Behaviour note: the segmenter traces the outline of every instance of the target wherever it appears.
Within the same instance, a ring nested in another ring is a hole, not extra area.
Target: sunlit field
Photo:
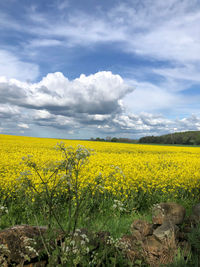
[[[102,193],[111,193],[114,195],[125,199],[140,193],[152,195],[155,193],[162,193],[179,197],[184,193],[193,196],[197,195],[200,187],[200,147],[155,146],[149,145],[127,144],[104,142],[81,141],[48,139],[42,138],[21,137],[4,135],[0,135],[0,189],[3,196],[15,194],[16,188],[20,187],[21,180],[20,177],[22,172],[29,170],[22,162],[22,157],[29,155],[33,155],[33,159],[41,168],[53,162],[61,159],[61,154],[55,150],[56,144],[62,141],[68,146],[74,146],[81,145],[92,150],[89,162],[82,170],[80,174],[80,190],[89,184]],[[41,180],[33,173],[31,176],[33,183],[37,184],[39,190]]]
[[[48,266],[88,266],[156,266],[145,250],[141,255],[142,248],[141,242],[131,235],[132,223],[139,219],[152,222],[152,206],[162,202],[175,202],[182,205],[186,210],[186,214],[191,214],[192,206],[199,202],[200,176],[200,147],[169,146],[115,143],[109,142],[60,140],[43,138],[19,137],[0,134],[0,230],[13,226],[22,224],[46,227],[47,231],[47,238],[46,243],[42,242],[44,249],[41,254],[48,252]],[[185,265],[178,264],[169,266],[199,266],[197,256],[191,246],[189,257],[185,260],[184,253],[179,256],[178,251],[182,248],[177,245],[173,255]],[[131,251],[137,252],[138,257],[128,258],[129,246],[124,246],[124,237],[137,241]],[[199,230],[194,229],[189,237],[194,248],[199,248]],[[56,233],[62,233],[66,240],[60,245],[57,241]],[[103,243],[97,246],[95,241],[99,239]],[[78,239],[77,234],[82,232],[80,236],[88,239]],[[94,235],[95,242],[91,241],[90,234]],[[23,256],[23,261],[27,260],[26,254],[19,254]],[[0,248],[0,266],[2,257]],[[3,259],[7,260],[7,255]]]

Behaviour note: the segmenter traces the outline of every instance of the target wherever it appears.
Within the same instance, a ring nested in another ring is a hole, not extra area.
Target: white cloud
[[[170,78],[175,80],[179,80],[195,82],[200,82],[200,74],[199,76],[200,70],[200,64],[185,64],[181,66],[176,66],[173,68],[158,68],[153,70],[153,72],[167,78]]]
[[[109,115],[95,114],[97,115],[88,115],[88,119],[90,120],[99,121],[103,121],[111,118],[111,116]]]
[[[177,123],[180,129],[181,128],[183,131],[184,129],[191,130],[200,130],[200,117],[197,116],[193,114],[190,117],[184,118],[180,120],[177,120]]]
[[[22,123],[20,123],[19,122],[18,127],[26,129],[30,129],[29,128],[28,124]]]
[[[39,66],[33,63],[29,63],[19,59],[18,57],[14,55],[10,52],[4,50],[0,50],[0,76],[4,76],[8,78],[8,79],[13,78],[18,79],[23,81],[28,80],[34,80],[38,77],[39,73]]]
[[[37,109],[45,109],[53,114],[74,116],[76,113],[97,114],[108,114],[121,111],[121,106],[120,99],[133,90],[133,88],[126,84],[119,75],[115,75],[110,72],[104,72],[106,71],[87,76],[82,74],[79,78],[70,81],[60,72],[49,74],[38,83],[27,83],[12,79],[8,80],[4,79],[0,85],[0,91],[1,101],[3,101],[21,106]]]
[[[49,112],[46,110],[35,110],[34,113],[34,119],[38,120],[39,119],[49,119],[53,117],[53,115]]]
[[[139,82],[135,80],[129,80],[129,81],[135,88],[134,92],[128,95],[123,98],[124,105],[127,109],[128,110],[135,113],[136,112],[141,112],[141,110],[145,112],[157,112],[163,110],[169,110],[173,107],[181,105],[183,102],[180,95],[179,95],[174,92],[170,92],[167,87],[165,88],[164,88],[160,86],[153,85],[152,83],[146,82]]]
[[[172,0],[170,1],[151,0],[147,1],[141,1],[141,5],[128,1],[117,5],[107,11],[101,12],[95,12],[93,14],[70,9],[71,12],[64,17],[57,14],[53,17],[46,14],[38,13],[35,11],[26,15],[32,21],[33,25],[29,31],[39,38],[39,39],[34,41],[39,44],[39,40],[42,37],[49,40],[50,43],[56,44],[55,36],[63,39],[63,44],[70,46],[85,46],[105,42],[116,43],[121,44],[121,49],[132,53],[136,53],[160,59],[173,60],[181,62],[190,61],[196,61],[200,59],[200,30],[198,26],[200,18],[200,12],[198,4],[195,0],[188,1]],[[59,46],[61,43],[57,41]],[[41,46],[44,44],[41,41]]]
[[[167,1],[153,0],[139,2],[125,1],[114,6],[107,11],[101,9],[93,14],[78,10],[71,4],[67,1],[56,1],[57,8],[61,10],[66,7],[70,7],[69,9],[65,9],[66,15],[61,17],[61,13],[55,11],[53,15],[47,12],[43,13],[38,12],[37,9],[31,9],[24,16],[27,22],[23,27],[19,27],[18,31],[32,34],[31,40],[26,41],[22,44],[27,54],[27,46],[29,55],[35,55],[39,56],[39,48],[48,46],[79,47],[84,46],[88,49],[92,48],[96,45],[103,43],[110,43],[125,53],[135,54],[155,60],[167,60],[174,66],[172,67],[154,69],[153,72],[166,78],[166,85],[173,83],[177,87],[180,80],[187,80],[193,82],[199,82],[198,74],[200,70],[199,62],[200,58],[200,28],[198,27],[200,20],[200,4],[195,0],[169,0]],[[9,17],[10,27],[17,22]],[[14,77],[19,79],[19,75],[14,75]],[[23,67],[18,69],[21,69],[28,69]],[[7,69],[12,70],[12,67]]]
[[[19,115],[20,113],[20,111],[18,107],[9,105],[7,104],[1,104],[0,109],[0,118],[7,118],[5,117],[9,118],[11,116]]]
[[[13,29],[15,24],[19,27],[14,29],[26,33],[31,33],[34,39],[32,37],[31,44],[36,47],[50,45],[60,45],[61,43],[66,46],[90,46],[100,43],[115,43],[124,51],[144,55],[158,59],[173,60],[184,63],[189,61],[196,61],[200,59],[200,30],[198,26],[200,19],[200,4],[195,0],[169,0],[167,1],[153,0],[139,2],[125,1],[114,6],[106,11],[101,9],[95,11],[93,14],[78,10],[75,5],[70,4],[70,8],[66,10],[65,17],[59,12],[47,13],[49,12],[41,13],[34,9],[30,8],[29,11],[22,16],[26,22],[21,26],[18,21],[2,13],[2,17],[6,17],[6,20],[0,20],[0,24],[6,21],[7,27]],[[68,6],[69,1],[57,1],[57,9],[62,9]],[[57,40],[58,36],[60,40]]]
[[[157,115],[149,113],[142,113],[138,114],[122,114],[116,115],[113,121],[113,126],[109,130],[113,132],[118,133],[118,137],[124,133],[134,136],[157,135],[165,134],[176,131],[177,132],[193,130],[200,130],[200,117],[193,115],[189,117],[186,117],[182,119],[169,119],[161,115]],[[101,127],[102,132],[106,132],[106,129],[103,127]]]
[[[52,39],[35,39],[31,40],[28,44],[29,49],[32,48],[43,47],[58,46],[62,45],[62,42],[60,40]]]
[[[98,131],[104,135],[110,134],[119,136],[125,134],[130,134],[137,137],[138,136],[152,134],[161,134],[174,131],[175,127],[177,131],[188,130],[195,130],[200,129],[200,118],[194,115],[190,118],[174,119],[168,119],[162,115],[157,114],[161,108],[169,111],[173,105],[181,106],[183,104],[174,92],[169,92],[149,83],[138,82],[134,80],[124,81],[119,75],[115,75],[110,72],[99,72],[88,76],[82,75],[78,78],[71,81],[66,78],[62,73],[55,73],[49,74],[37,83],[28,83],[19,81],[15,79],[8,80],[5,78],[0,78],[0,98],[2,102],[0,109],[0,116],[4,119],[0,125],[3,128],[10,129],[17,126],[24,129],[34,130],[35,126],[69,132],[84,130],[96,132]],[[141,109],[147,112],[140,112]],[[133,93],[133,88],[137,88]]]
[[[183,75],[188,69],[197,73],[200,69],[196,64],[200,59],[200,28],[198,27],[200,19],[200,4],[195,0],[169,0],[167,1],[153,0],[137,2],[125,1],[114,6],[107,11],[97,11],[93,14],[78,10],[71,3],[69,10],[66,10],[66,16],[61,16],[60,12],[51,14],[47,12],[43,13],[39,13],[36,9],[30,9],[23,17],[27,23],[22,26],[18,25],[19,23],[10,17],[7,18],[9,27],[12,29],[14,24],[19,26],[17,30],[26,33],[32,34],[31,40],[26,41],[22,44],[26,50],[28,45],[30,54],[38,52],[38,48],[48,46],[72,46],[70,47],[84,46],[90,48],[99,43],[112,43],[125,52],[149,57],[154,59],[165,60],[180,64],[180,68],[175,68],[177,78]],[[56,4],[57,8],[62,8],[69,5],[69,1],[58,1]],[[170,69],[159,71],[161,75],[170,74]],[[190,74],[189,79],[197,79],[197,75]]]

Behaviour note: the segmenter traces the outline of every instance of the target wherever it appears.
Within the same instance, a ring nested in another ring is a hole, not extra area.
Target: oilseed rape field
[[[28,170],[26,165],[22,163],[22,158],[28,155],[32,155],[34,160],[41,168],[54,161],[55,162],[61,159],[61,154],[55,150],[56,144],[62,141],[68,146],[76,147],[80,145],[92,150],[88,164],[85,165],[80,174],[80,190],[86,187],[90,184],[94,188],[102,193],[110,193],[117,197],[129,198],[131,194],[135,193],[136,195],[141,192],[151,194],[156,192],[178,196],[184,193],[194,196],[199,195],[200,183],[200,147],[163,146],[134,144],[126,144],[106,142],[67,140],[60,140],[43,138],[23,137],[7,135],[0,135],[0,191],[4,197],[14,195],[17,188],[21,186],[20,174]],[[40,191],[40,181],[38,176],[33,173],[30,177]]]

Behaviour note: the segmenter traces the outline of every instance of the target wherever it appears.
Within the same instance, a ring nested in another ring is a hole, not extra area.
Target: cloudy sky
[[[175,131],[194,130],[200,130],[200,0],[169,0],[165,1],[157,0],[72,0],[0,0],[0,133],[43,137],[78,138],[102,137],[111,136],[135,138],[147,135],[158,135]]]

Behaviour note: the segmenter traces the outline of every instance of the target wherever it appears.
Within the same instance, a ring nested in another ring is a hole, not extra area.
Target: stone
[[[192,224],[197,225],[199,222],[200,224],[200,203],[196,204],[196,205],[192,207],[192,213],[190,217],[190,220]]]
[[[145,251],[149,253],[157,256],[161,254],[162,252],[162,244],[161,242],[156,236],[152,235],[151,236],[147,236],[144,241],[143,244],[143,248],[144,246]]]
[[[184,220],[186,211],[184,207],[176,203],[171,202],[167,203],[161,203],[154,205],[153,209],[152,210],[152,218],[153,224],[158,224],[160,225],[167,221],[173,224],[182,224]]]
[[[124,235],[119,241],[119,247],[123,253],[129,260],[130,261],[134,263],[137,259],[140,260],[144,261],[145,260],[145,256],[143,253],[142,246],[142,242],[138,242],[133,235]]]
[[[160,241],[168,240],[168,241],[173,238],[175,238],[176,240],[177,234],[179,231],[179,230],[178,226],[175,225],[168,222],[163,223],[161,226],[160,226],[156,228],[153,232],[153,235],[157,237]]]
[[[32,260],[38,257],[40,252],[44,251],[43,241],[42,243],[41,235],[44,235],[47,231],[47,227],[41,227],[25,225],[18,225],[13,227],[5,229],[0,232],[0,262],[1,266],[6,266],[6,263],[9,267],[11,263],[17,266],[23,266],[24,263]]]
[[[175,254],[176,256],[177,249],[176,242],[175,244],[174,239],[171,239],[170,242],[166,242],[166,240],[161,242],[161,240],[159,239],[154,235],[150,236],[147,236],[143,244],[143,249],[145,253],[148,266],[156,267],[165,266],[173,261]]]
[[[195,216],[199,216],[200,218],[200,203],[197,204],[192,207],[192,211]]]
[[[135,220],[131,225],[131,229],[130,229],[132,234],[138,236],[138,238],[140,234],[140,239],[142,239],[147,236],[152,234],[153,232],[153,225],[145,221],[141,220]]]

